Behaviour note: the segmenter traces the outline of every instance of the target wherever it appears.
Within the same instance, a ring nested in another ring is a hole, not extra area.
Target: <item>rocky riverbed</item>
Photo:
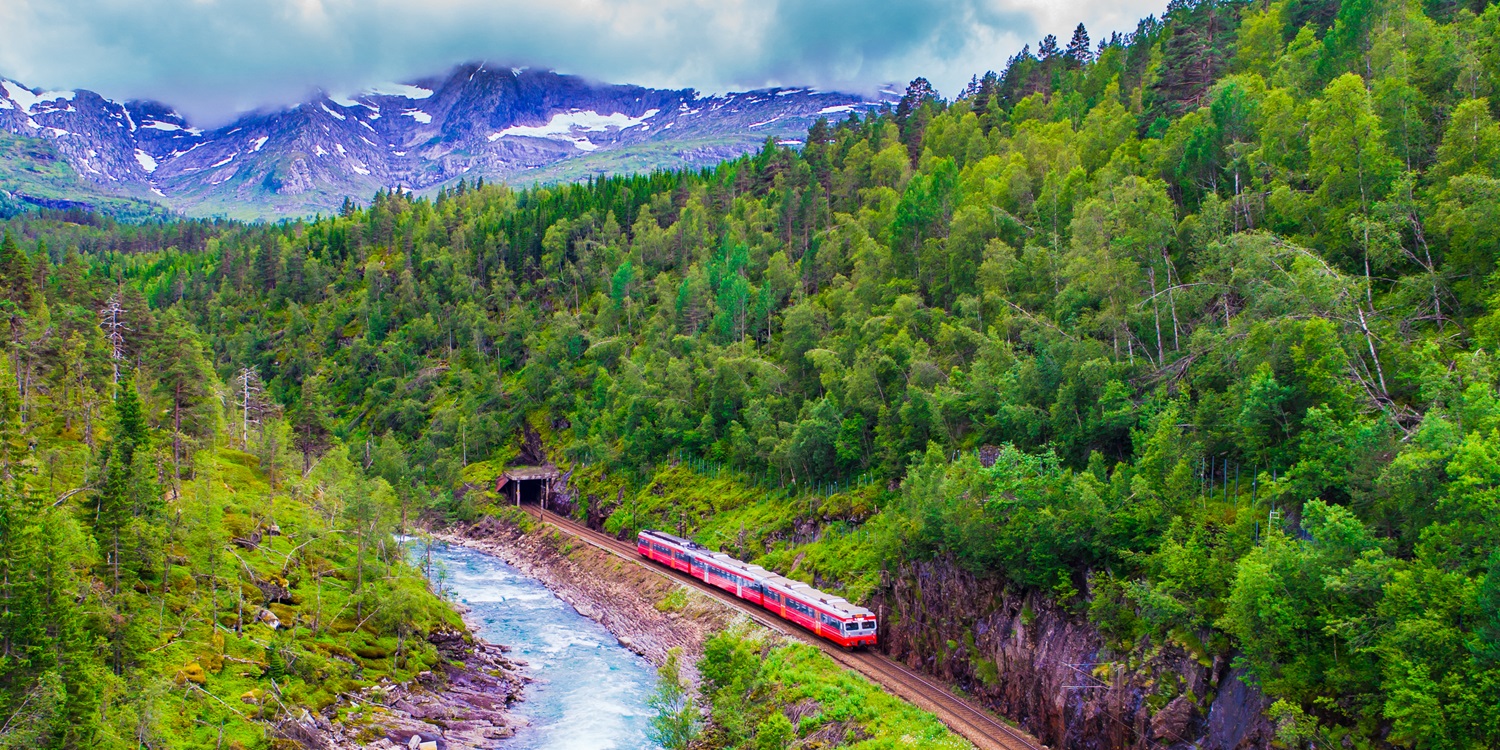
[[[681,649],[685,677],[696,684],[696,673],[691,670],[701,653],[704,641],[741,615],[716,600],[666,578],[632,560],[626,560],[548,527],[525,530],[512,523],[487,517],[478,523],[453,529],[437,538],[495,555],[545,585],[580,614],[601,624],[625,647],[657,666],[663,663],[671,649]]]

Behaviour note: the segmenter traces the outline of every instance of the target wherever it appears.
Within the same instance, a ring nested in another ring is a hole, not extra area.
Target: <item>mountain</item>
[[[804,88],[777,88],[706,97],[691,89],[667,90],[599,83],[546,70],[496,68],[476,63],[459,66],[443,76],[377,86],[355,95],[321,94],[292,108],[249,113],[216,130],[197,129],[170,106],[152,101],[115,102],[89,91],[40,91],[0,78],[0,128],[17,136],[47,140],[84,182],[120,197],[154,200],[190,215],[272,218],[336,211],[346,197],[363,199],[382,189],[430,190],[466,177],[525,184],[656,169],[706,166],[750,152],[769,139],[799,141],[818,117],[838,118],[888,104],[896,94],[885,90],[873,98]],[[32,193],[1,182],[0,186],[29,199]]]

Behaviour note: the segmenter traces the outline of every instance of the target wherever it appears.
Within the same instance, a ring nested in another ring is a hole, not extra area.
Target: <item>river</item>
[[[433,548],[434,577],[439,579],[451,598],[470,607],[469,617],[485,640],[511,647],[510,657],[526,662],[534,682],[525,689],[525,701],[514,705],[515,712],[528,723],[512,738],[497,743],[500,750],[661,750],[645,737],[651,711],[646,704],[656,685],[655,669],[643,659],[622,647],[602,625],[582,616],[543,585],[496,557],[460,546],[439,544]]]

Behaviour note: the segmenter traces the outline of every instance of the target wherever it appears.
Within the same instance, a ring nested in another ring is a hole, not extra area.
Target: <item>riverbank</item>
[[[693,666],[702,655],[705,640],[744,617],[723,604],[688,587],[672,581],[636,563],[588,545],[518,512],[501,517],[492,516],[433,536],[437,539],[497,556],[543,584],[582,615],[604,626],[623,646],[659,667],[672,649],[680,649],[685,679],[696,685],[699,678]]]
[[[445,660],[439,668],[422,673],[406,684],[379,684],[354,693],[317,716],[306,712],[300,719],[281,722],[272,733],[278,742],[318,750],[345,750],[410,748],[412,737],[420,737],[419,742],[434,742],[440,750],[477,750],[514,735],[516,724],[510,710],[512,704],[523,699],[523,688],[528,681],[524,664],[507,658],[505,646],[485,642],[470,623],[468,633],[445,629],[428,636]]]

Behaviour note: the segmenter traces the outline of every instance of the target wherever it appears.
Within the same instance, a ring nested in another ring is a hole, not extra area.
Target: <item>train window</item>
[[[773,602],[778,603],[781,601],[781,597],[779,593],[775,592],[774,590],[766,589],[764,593],[765,598]]]
[[[863,629],[868,630],[872,630],[876,628],[876,622],[867,620],[862,623]]]
[[[845,623],[843,629],[848,632],[852,632],[859,629],[859,624],[855,622],[849,622]]]

